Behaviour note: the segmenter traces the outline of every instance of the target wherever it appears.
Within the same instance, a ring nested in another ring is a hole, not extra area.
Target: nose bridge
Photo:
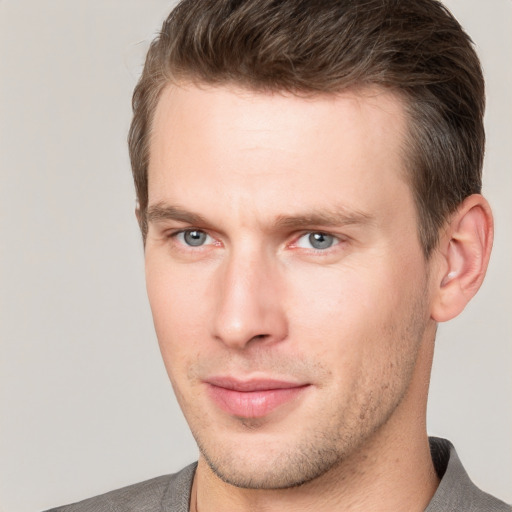
[[[278,265],[264,250],[253,244],[248,243],[232,249],[224,263],[219,277],[216,314],[214,328],[215,336],[225,344],[235,348],[243,348],[252,341],[258,340],[275,341],[281,340],[286,334],[286,321],[280,298]]]

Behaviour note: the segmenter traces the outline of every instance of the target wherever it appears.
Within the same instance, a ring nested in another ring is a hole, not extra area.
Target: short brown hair
[[[409,119],[409,132],[406,143],[406,165],[418,212],[420,240],[427,258],[437,245],[440,228],[466,197],[480,191],[485,137],[483,125],[484,100],[484,82],[479,61],[469,37],[445,7],[438,0],[182,0],[164,22],[160,35],[151,44],[142,75],[134,91],[133,100],[134,115],[129,134],[129,149],[140,212],[142,234],[145,239],[147,228],[145,217],[148,200],[149,143],[152,120],[161,91],[170,83],[184,81],[218,84],[233,83],[256,90],[267,91],[287,90],[296,93],[335,93],[354,86],[376,85],[392,89],[404,97]]]

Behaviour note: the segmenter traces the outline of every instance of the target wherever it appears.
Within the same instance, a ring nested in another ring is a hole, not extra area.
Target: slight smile
[[[244,418],[259,418],[265,416],[281,406],[299,397],[311,385],[270,379],[240,380],[229,377],[215,377],[206,380],[208,394],[215,404],[223,411],[234,416]]]

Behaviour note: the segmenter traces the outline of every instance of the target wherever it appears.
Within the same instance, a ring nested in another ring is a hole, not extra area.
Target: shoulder
[[[435,468],[441,480],[438,488],[433,498],[425,512],[448,512],[464,510],[466,512],[512,512],[512,507],[492,496],[480,490],[471,480],[463,467],[461,462],[453,445],[448,440],[437,438],[430,438],[431,453]]]
[[[167,510],[188,512],[191,485],[197,464],[193,463],[177,473],[158,477],[119,489],[91,498],[72,504],[52,509],[46,512],[157,512]]]

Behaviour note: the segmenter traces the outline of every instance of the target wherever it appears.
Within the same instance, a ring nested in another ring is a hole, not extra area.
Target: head
[[[188,81],[206,84],[234,84],[256,91],[288,91],[302,95],[331,94],[359,86],[376,85],[392,91],[401,98],[407,111],[408,127],[404,148],[407,177],[414,195],[418,218],[418,229],[424,253],[428,257],[437,244],[440,227],[466,197],[480,191],[485,138],[483,124],[484,106],[484,82],[479,62],[469,37],[442,4],[435,0],[415,0],[411,2],[387,0],[301,2],[291,1],[192,1],[182,1],[166,20],[159,36],[151,45],[143,73],[133,95],[134,115],[129,138],[130,155],[139,204],[142,234],[145,238],[147,226],[149,144],[154,113],[163,89],[170,84]]]
[[[184,1],[172,12],[149,52],[144,71],[134,94],[134,117],[130,133],[130,151],[139,204],[138,216],[145,243],[148,292],[160,345],[175,392],[207,464],[223,480],[242,487],[277,488],[296,486],[315,479],[341,465],[376,459],[399,434],[414,436],[423,429],[428,382],[436,323],[456,315],[479,286],[487,263],[490,244],[490,213],[479,193],[483,146],[483,82],[478,61],[466,33],[438,2],[427,0],[296,1],[292,0]]]

